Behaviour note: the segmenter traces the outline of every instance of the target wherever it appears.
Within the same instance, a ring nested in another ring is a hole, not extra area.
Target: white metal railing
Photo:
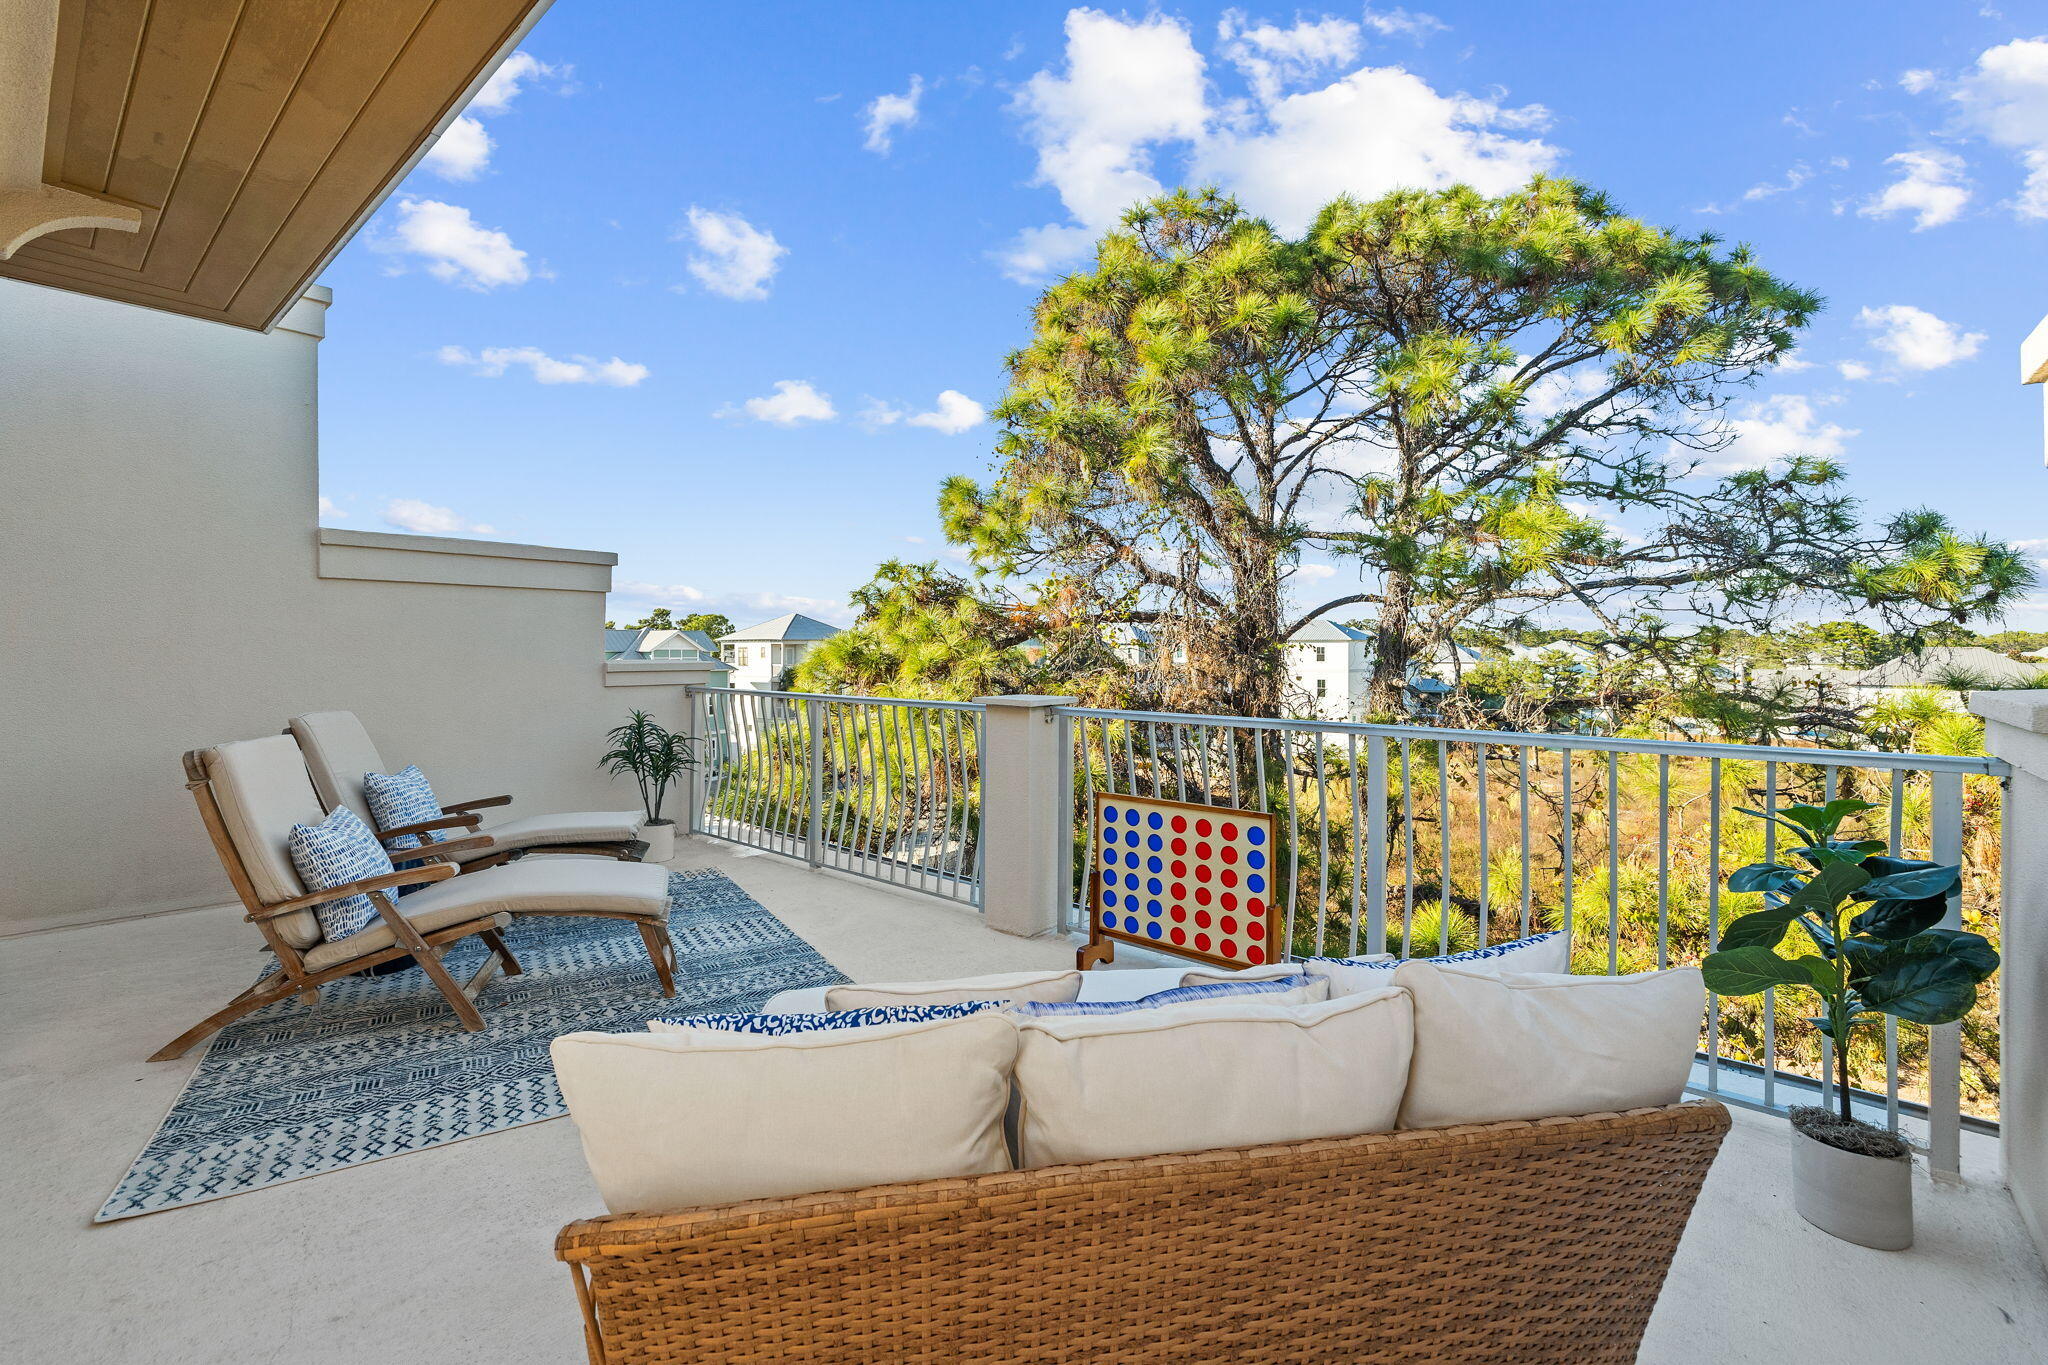
[[[1943,923],[1959,928],[1966,905],[1995,894],[1995,879],[1979,867],[1996,852],[1995,820],[1979,819],[1966,848],[1965,803],[1971,778],[1994,784],[2010,770],[1997,759],[1068,708],[1059,709],[1060,748],[1071,805],[1072,875],[1065,928],[1083,929],[1093,859],[1086,807],[1092,790],[1270,811],[1280,831],[1275,880],[1289,955],[1434,954],[1560,928],[1572,936],[1574,970],[1609,974],[1697,962],[1718,938],[1729,870],[1775,856],[1778,825],[1735,812],[1851,795],[1880,803],[1876,825],[1897,851],[1965,865],[1965,885]],[[1762,1002],[1711,999],[1693,1088],[1738,1104],[1775,1109],[1829,1100],[1833,1070],[1825,1041],[1789,1024],[1800,1016],[1768,994]],[[1924,1028],[1886,1020],[1881,1056],[1853,1057],[1858,1105],[1894,1126],[1919,1127],[1937,1174],[1956,1173],[1963,1115],[1961,1024]],[[1995,1116],[1996,1015],[1987,1003],[1969,1059],[1978,1072],[1970,1123],[1987,1128]]]
[[[698,687],[689,689],[693,732],[703,737],[689,828],[699,833],[958,902],[979,904],[981,708],[973,704]]]

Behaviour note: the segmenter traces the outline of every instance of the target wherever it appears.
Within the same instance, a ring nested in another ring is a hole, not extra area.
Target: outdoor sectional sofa
[[[914,998],[946,1011],[979,994],[1004,999],[1004,1013],[853,1027],[760,1039],[716,1031],[780,1032],[764,1022],[654,1024],[650,1035],[572,1034],[555,1042],[556,1069],[610,1213],[562,1228],[555,1249],[572,1273],[593,1365],[764,1365],[768,1362],[1497,1362],[1528,1365],[1632,1361],[1729,1115],[1714,1102],[1679,1103],[1702,995],[1693,969],[1596,979],[1377,962],[1329,969],[1341,991],[1297,976],[1267,983],[1260,998],[1203,999],[1213,983],[1110,1018],[1063,1015],[1044,977],[833,989],[792,1002],[811,1009],[895,1012]],[[1298,1133],[1300,1140],[1216,1141],[1231,1133]],[[1493,1121],[1443,1122],[1460,1111]]]

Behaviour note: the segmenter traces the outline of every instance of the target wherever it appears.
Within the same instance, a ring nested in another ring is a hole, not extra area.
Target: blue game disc
[[[1148,880],[1146,884],[1146,888],[1149,893],[1155,896],[1160,895],[1163,891],[1163,885],[1160,879],[1155,877]]]
[[[1161,850],[1164,846],[1163,840],[1160,835],[1155,834],[1148,836],[1146,843],[1148,847],[1155,852]]]
[[[1115,906],[1118,902],[1118,896],[1112,891],[1104,893],[1103,899],[1106,906]]]
[[[1148,913],[1152,915],[1157,915],[1161,913],[1161,905],[1157,900],[1147,901],[1146,909]]]
[[[1254,845],[1262,845],[1265,841],[1265,832],[1262,827],[1252,826],[1247,828],[1246,835],[1248,842]]]
[[[1138,929],[1139,921],[1134,917],[1127,917],[1124,922],[1125,933],[1136,933]]]
[[[1115,822],[1118,817],[1118,810],[1112,805],[1105,805],[1103,808],[1103,818],[1108,822]]]
[[[1147,858],[1146,863],[1147,870],[1153,873],[1158,873],[1163,871],[1164,865],[1162,859],[1155,855]]]
[[[1138,824],[1140,820],[1140,813],[1134,809],[1126,809],[1124,817],[1127,823],[1134,825]]]
[[[1147,822],[1150,828],[1157,830],[1163,827],[1163,818],[1161,814],[1157,812],[1151,812],[1147,818]]]
[[[1264,892],[1266,885],[1266,880],[1263,876],[1256,874],[1250,874],[1246,880],[1247,889],[1252,893],[1256,894]]]
[[[1146,931],[1148,937],[1155,940],[1161,937],[1162,930],[1160,925],[1156,920],[1147,924]]]
[[[1248,866],[1255,868],[1262,868],[1265,864],[1265,856],[1261,851],[1253,850],[1248,853],[1246,859]]]
[[[1115,849],[1109,848],[1104,851],[1104,860],[1107,865],[1115,865],[1119,860],[1119,855]]]
[[[1113,929],[1116,927],[1116,917],[1112,914],[1103,914],[1102,919],[1103,927]]]

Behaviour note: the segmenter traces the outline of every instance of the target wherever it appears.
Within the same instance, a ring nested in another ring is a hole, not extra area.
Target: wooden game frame
[[[1104,804],[1137,802],[1152,807],[1190,812],[1211,819],[1234,820],[1242,824],[1263,826],[1267,834],[1266,847],[1275,851],[1268,877],[1274,893],[1266,897],[1264,943],[1278,945],[1282,918],[1278,895],[1277,826],[1272,813],[1097,790],[1092,795],[1087,831],[1091,852],[1085,909],[1088,918],[1089,939],[1076,953],[1076,968],[1085,971],[1096,965],[1113,961],[1115,943],[1122,942],[1150,951],[1235,971],[1251,965],[1241,960],[1102,926],[1100,834],[1102,824],[1101,809]],[[1269,954],[1266,965],[1285,958],[1285,947]]]

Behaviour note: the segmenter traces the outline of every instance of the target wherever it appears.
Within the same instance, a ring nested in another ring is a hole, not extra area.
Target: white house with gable
[[[787,670],[794,669],[812,648],[840,633],[840,628],[799,613],[791,613],[726,635],[717,641],[722,658],[732,668],[731,687],[774,691]]]

